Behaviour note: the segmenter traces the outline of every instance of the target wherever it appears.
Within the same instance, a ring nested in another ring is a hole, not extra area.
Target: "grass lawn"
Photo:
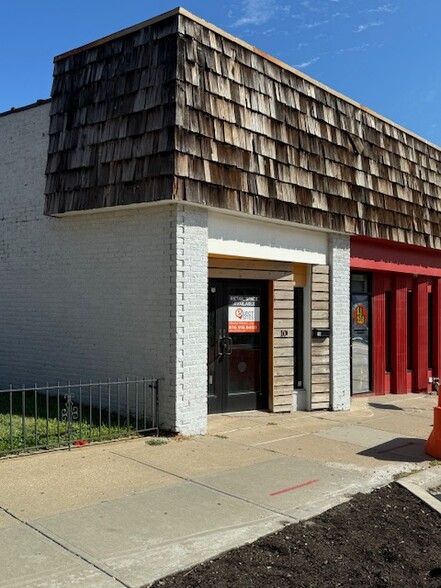
[[[0,397],[0,455],[9,453],[61,446],[83,440],[90,442],[118,438],[135,434],[136,429],[132,424],[127,425],[126,418],[121,416],[119,423],[115,415],[110,414],[106,411],[101,411],[101,423],[98,409],[85,406],[82,414],[78,414],[76,419],[72,421],[69,435],[68,424],[60,418],[65,404],[64,397],[58,401],[56,397],[50,397],[29,391],[25,395],[4,393]]]

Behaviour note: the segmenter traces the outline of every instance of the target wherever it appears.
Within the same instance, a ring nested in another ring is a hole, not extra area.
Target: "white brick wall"
[[[175,285],[176,303],[176,416],[177,429],[184,434],[202,434],[206,432],[207,418],[207,321],[208,314],[207,301],[208,275],[208,210],[181,205],[176,207],[176,250],[177,268]]]
[[[331,317],[331,339],[330,360],[331,366],[331,409],[336,410],[350,410],[350,318],[349,314],[350,294],[350,238],[345,235],[329,235],[329,262],[331,270],[330,283]]]
[[[206,426],[207,216],[204,211],[169,203],[130,210],[71,216],[60,219],[43,217],[49,103],[0,118],[0,386],[71,380],[142,376],[163,378],[160,387],[160,409],[161,425],[186,434],[204,432]]]

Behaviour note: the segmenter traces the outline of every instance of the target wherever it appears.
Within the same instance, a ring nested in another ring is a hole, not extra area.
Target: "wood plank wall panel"
[[[174,169],[175,102],[176,85],[178,17],[176,15],[126,35],[67,56],[55,62],[52,92],[46,191],[45,214],[51,214],[128,204],[145,201],[172,198]]]
[[[176,185],[175,194],[178,199],[339,231],[437,248],[441,246],[441,151],[365,110],[354,105],[225,37],[181,14],[178,54],[184,58],[178,61]]]
[[[312,338],[311,343],[311,410],[330,408],[330,351],[329,338]],[[311,281],[311,329],[326,329],[330,329],[329,296],[329,266],[325,265],[312,266]]]
[[[307,286],[308,264],[292,263],[292,276],[283,276],[273,282],[273,381],[273,412],[280,412],[292,411],[293,395],[295,388],[294,358],[297,351],[294,344],[294,333],[297,326],[294,319],[295,313],[294,288]]]
[[[294,380],[294,296],[294,287],[293,274],[272,281],[273,295],[273,372],[272,377],[273,397],[272,408],[273,412],[292,412],[293,402]]]

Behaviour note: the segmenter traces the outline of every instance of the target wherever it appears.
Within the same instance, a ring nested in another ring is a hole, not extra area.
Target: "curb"
[[[430,490],[441,487],[441,466],[436,466],[411,475],[405,478],[395,481],[401,486],[413,494],[431,508],[438,513],[441,514],[441,501],[434,497],[430,492]]]

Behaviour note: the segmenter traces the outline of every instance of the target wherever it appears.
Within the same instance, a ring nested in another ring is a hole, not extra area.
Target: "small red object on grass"
[[[88,442],[83,440],[78,440],[73,443],[74,446],[84,446],[88,444]]]

